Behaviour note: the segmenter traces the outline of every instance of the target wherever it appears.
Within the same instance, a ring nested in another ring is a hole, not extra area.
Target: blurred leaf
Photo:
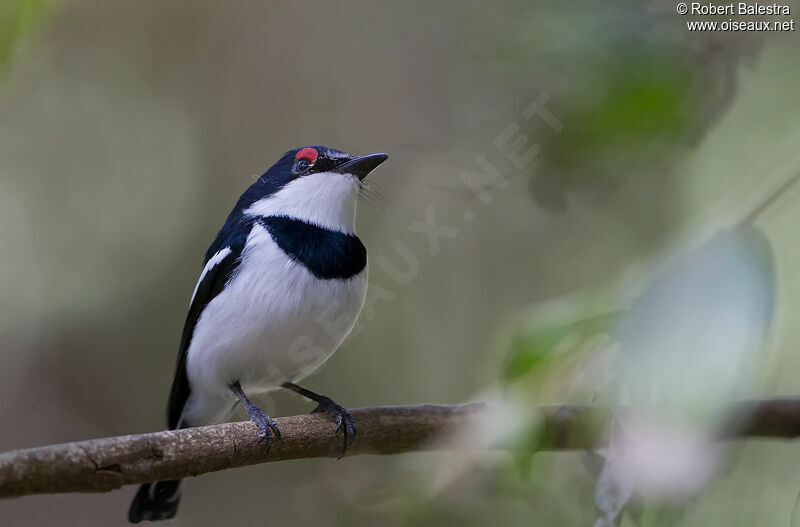
[[[696,107],[702,94],[692,89],[693,73],[682,58],[680,51],[662,43],[638,48],[627,42],[622,47],[610,46],[600,69],[597,64],[587,65],[577,89],[554,110],[562,121],[562,130],[558,133],[540,133],[543,143],[536,176],[532,181],[534,195],[540,204],[560,209],[565,206],[565,194],[575,188],[596,188],[603,196],[630,177],[661,170],[679,158],[674,155],[677,148],[690,144],[695,131],[700,127]]]
[[[556,385],[561,389],[569,390],[577,378],[580,383],[580,368],[591,367],[597,347],[591,345],[604,336],[609,336],[616,324],[621,312],[617,311],[603,312],[611,305],[617,303],[608,293],[589,292],[539,306],[527,322],[512,338],[505,356],[505,362],[501,372],[501,383],[511,390],[506,394],[507,398],[524,404],[553,397],[561,401],[567,398],[562,394],[548,393],[547,387]],[[537,419],[520,425],[511,442],[511,458],[516,472],[523,481],[528,481],[531,475],[533,456],[547,440],[546,433]],[[593,381],[602,376],[591,374]],[[560,383],[563,378],[569,382]]]
[[[5,73],[8,69],[20,47],[31,34],[38,24],[55,4],[57,0],[3,0],[0,4],[0,73]]]
[[[596,482],[606,466],[606,457],[596,451],[587,450],[582,452],[582,462],[587,471]],[[628,516],[634,525],[638,526],[642,526],[642,520],[645,510],[642,498],[634,492],[621,511]],[[618,523],[621,523],[621,518],[618,518]]]
[[[583,94],[583,105],[563,120],[563,130],[558,134],[549,134],[552,141],[542,154],[558,169],[574,169],[589,163],[597,164],[598,157],[639,156],[653,147],[683,134],[688,123],[693,101],[686,99],[690,76],[681,66],[675,55],[664,53],[651,52],[649,54],[629,55],[626,60],[614,61],[606,72],[603,81],[591,88],[596,92]]]
[[[635,490],[635,486],[630,473],[622,468],[623,458],[623,452],[626,440],[622,426],[615,420],[611,427],[610,441],[606,456],[605,463],[597,479],[595,495],[595,503],[600,514],[594,525],[596,527],[614,527],[621,518],[621,514],[626,505],[633,495]]]
[[[531,478],[533,461],[534,461],[535,452],[526,451],[521,448],[515,448],[511,453],[514,465],[521,480],[525,482],[529,482]]]
[[[711,426],[724,416],[730,398],[745,396],[753,383],[756,360],[763,348],[774,310],[775,278],[773,250],[768,238],[756,227],[746,224],[736,228],[719,232],[702,247],[678,258],[650,286],[621,321],[619,335],[622,348],[620,378],[631,400],[669,414],[683,422],[691,421]]]
[[[730,419],[730,400],[749,395],[772,320],[775,290],[774,262],[771,243],[757,227],[745,224],[718,233],[700,248],[680,256],[655,279],[622,319],[619,330],[620,354],[611,399],[627,406],[625,414],[625,449],[615,449],[615,459],[607,458],[608,475],[598,481],[598,507],[604,515],[599,525],[609,525],[618,514],[619,498],[628,492],[627,481],[636,481],[636,491],[649,498],[683,501],[701,491],[718,471],[724,458],[723,447],[716,442],[719,426]]]
[[[609,334],[621,312],[612,312],[604,314],[591,316],[584,319],[559,321],[560,323],[523,332],[513,338],[506,356],[506,363],[502,373],[502,382],[511,383],[525,376],[538,373],[552,363],[557,358],[567,358],[582,350],[587,342],[598,335]]]
[[[529,482],[531,477],[534,456],[540,449],[545,439],[544,430],[538,420],[531,420],[526,427],[519,431],[511,442],[511,455],[513,463],[518,475],[522,481]]]
[[[603,3],[603,9],[587,11],[583,5],[551,2],[519,3],[519,15],[509,22],[509,30],[496,46],[481,48],[484,60],[502,60],[507,69],[536,80],[538,85],[553,96],[549,108],[562,124],[557,132],[540,118],[526,122],[525,134],[536,137],[542,151],[531,171],[533,194],[539,205],[563,211],[568,194],[580,193],[608,207],[615,207],[620,187],[632,180],[652,177],[662,181],[676,178],[675,167],[685,159],[685,153],[694,149],[731,106],[738,88],[740,65],[760,51],[765,35],[730,40],[712,32],[688,32],[675,21],[674,7],[659,1],[617,0]],[[662,192],[673,192],[672,198],[679,206],[680,188],[664,184]]]

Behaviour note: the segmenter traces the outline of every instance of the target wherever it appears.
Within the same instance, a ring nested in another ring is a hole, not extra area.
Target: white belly
[[[198,322],[187,355],[187,373],[192,390],[184,416],[191,424],[207,423],[224,420],[235,400],[228,387],[237,380],[248,395],[266,392],[279,387],[282,382],[299,380],[313,372],[336,350],[352,329],[364,303],[367,285],[367,269],[347,280],[319,280],[300,263],[291,260],[275,243],[263,227],[255,226],[249,237],[247,253],[226,289],[208,304]]]

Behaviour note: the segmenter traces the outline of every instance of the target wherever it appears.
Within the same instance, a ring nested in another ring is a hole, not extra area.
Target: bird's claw
[[[335,420],[337,426],[336,433],[343,432],[343,446],[340,458],[344,457],[347,450],[353,443],[356,433],[356,425],[355,421],[349,412],[343,407],[334,402],[328,398],[324,398],[311,413],[325,413]]]
[[[266,444],[266,454],[269,454],[272,445],[273,437],[281,440],[281,434],[276,422],[270,417],[258,409],[257,411],[248,411],[250,418],[258,427],[262,433],[258,443],[265,442]]]

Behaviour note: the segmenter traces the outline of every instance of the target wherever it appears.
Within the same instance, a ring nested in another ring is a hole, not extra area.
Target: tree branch
[[[270,454],[266,457],[264,443],[259,441],[259,431],[252,422],[230,423],[190,429],[106,438],[0,453],[0,498],[46,493],[81,492],[106,492],[125,485],[180,478],[253,464],[296,459],[338,457],[342,447],[342,437],[328,418],[321,413],[277,418],[283,439],[274,441]],[[469,426],[481,426],[480,419],[486,408],[482,403],[453,406],[434,405],[364,408],[350,411],[358,424],[358,436],[346,455],[378,454],[383,455],[446,448],[448,444],[436,441],[444,434]],[[584,449],[602,445],[609,414],[600,408],[589,406],[560,405],[537,407],[542,419],[542,450]],[[740,402],[734,407],[736,418],[721,434],[724,439],[751,437],[792,439],[800,436],[800,398]]]

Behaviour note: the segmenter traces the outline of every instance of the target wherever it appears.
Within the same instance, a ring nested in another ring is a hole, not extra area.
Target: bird
[[[313,412],[325,413],[337,423],[337,432],[343,435],[342,456],[354,439],[357,425],[348,411],[330,398],[295,384],[319,368],[336,350],[355,325],[366,298],[368,269],[366,248],[356,234],[356,204],[364,178],[389,157],[383,153],[357,157],[319,144],[290,150],[250,186],[239,199],[205,255],[204,266],[192,296],[181,339],[176,366],[167,407],[167,428],[174,430],[228,421],[239,403],[259,429],[267,451],[281,436],[277,423],[249,398],[280,389],[290,390],[318,404]],[[169,520],[176,515],[181,494],[181,479],[142,484],[127,513],[130,522]]]

